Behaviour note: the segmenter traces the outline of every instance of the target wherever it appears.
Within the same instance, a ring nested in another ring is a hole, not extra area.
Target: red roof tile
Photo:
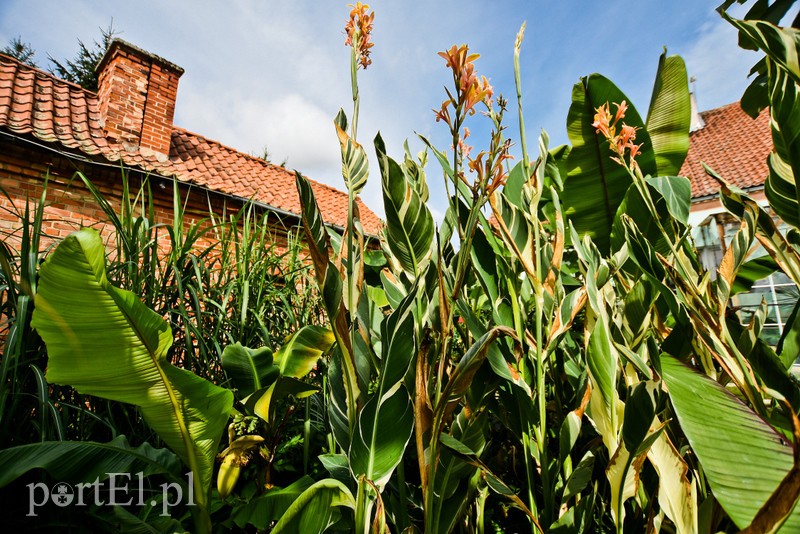
[[[122,161],[126,165],[245,199],[252,199],[279,210],[299,215],[301,207],[295,186],[295,176],[293,172],[235,150],[220,143],[173,126],[169,158],[149,150],[109,143],[102,129],[97,94],[0,54],[0,127],[18,135],[30,135],[40,141],[54,143],[94,156],[99,155],[112,162]],[[325,221],[343,227],[347,220],[347,194],[332,187],[310,180]],[[359,200],[359,210],[365,232],[376,235],[382,226],[380,219]]]
[[[756,120],[744,113],[738,102],[701,113],[706,126],[690,134],[690,147],[685,161],[680,171],[680,175],[690,177],[692,184],[692,198],[698,198],[716,194],[719,190],[718,183],[706,174],[701,162],[706,164],[731,184],[743,189],[762,187],[768,174],[767,157],[772,150],[769,111],[765,109]]]

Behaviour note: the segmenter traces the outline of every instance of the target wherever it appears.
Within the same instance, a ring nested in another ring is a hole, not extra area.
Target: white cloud
[[[698,31],[699,36],[684,55],[689,75],[696,77],[696,96],[701,110],[712,109],[739,100],[748,84],[747,76],[751,67],[758,61],[759,55],[739,48],[737,44],[737,32],[730,24],[721,19],[703,24]]]

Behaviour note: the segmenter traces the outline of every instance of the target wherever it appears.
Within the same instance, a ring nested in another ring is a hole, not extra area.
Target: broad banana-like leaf
[[[329,350],[334,341],[333,333],[329,328],[312,325],[307,325],[296,332],[277,350],[274,356],[274,361],[279,369],[280,376],[284,377],[301,378],[305,376],[314,369],[322,355]]]
[[[746,218],[748,211],[754,217],[758,230],[759,241],[783,272],[797,284],[800,284],[800,252],[787,239],[779,229],[772,217],[743,191],[728,184],[719,176],[706,166],[706,172],[720,183],[721,200],[725,208],[741,219]]]
[[[233,509],[231,516],[236,525],[242,528],[249,524],[260,530],[265,530],[271,522],[280,519],[303,492],[313,485],[314,480],[306,475],[285,488],[275,488],[261,495],[254,497],[247,503]]]
[[[332,479],[324,479],[314,484],[301,493],[289,507],[272,530],[274,534],[292,533],[315,534],[321,534],[334,522],[339,513],[337,508],[343,506],[351,509],[355,509],[355,500],[349,489],[339,481]]]
[[[624,502],[635,495],[638,487],[640,473],[646,456],[635,456],[627,450],[624,442],[620,442],[618,447],[610,460],[606,473],[611,489],[611,512],[614,522],[618,525],[623,524],[625,515]]]
[[[381,490],[400,461],[413,429],[413,408],[410,397],[402,382],[417,350],[415,323],[412,308],[419,285],[415,285],[399,306],[384,322],[381,327],[382,348],[381,371],[376,390],[359,415],[358,424],[350,446],[350,467],[357,481],[363,475]]]
[[[237,342],[224,348],[221,360],[223,368],[237,389],[240,397],[244,398],[256,391],[273,383],[279,375],[279,368],[273,364],[273,353],[269,347],[264,347],[253,349],[246,347]]]
[[[691,119],[691,108],[687,74],[684,60],[678,55],[667,56],[665,51],[660,58],[646,123],[646,128],[651,140],[656,159],[657,176],[674,176],[679,172],[689,148],[689,131]]]
[[[434,221],[428,207],[424,204],[415,184],[407,178],[401,166],[387,155],[384,143],[379,134],[374,140],[382,178],[383,193],[386,216],[386,229],[387,243],[390,250],[405,272],[414,278],[421,274],[422,268],[431,254],[434,232]]]
[[[102,510],[98,516],[103,518],[110,522],[113,516],[113,526],[118,532],[122,532],[138,534],[160,534],[166,532],[173,534],[183,533],[187,532],[182,524],[179,520],[168,515],[162,516],[158,507],[159,503],[154,506],[151,501],[135,515],[120,506],[113,506],[110,513],[106,517],[106,510]]]
[[[334,121],[337,135],[340,144],[342,161],[342,174],[347,188],[354,197],[359,194],[366,184],[369,174],[368,163],[368,159],[364,148],[346,133],[347,125],[347,120],[343,110],[341,108]]]
[[[630,100],[610,80],[598,74],[594,74],[578,82],[573,88],[572,101],[567,120],[568,136],[573,146],[565,161],[566,176],[561,201],[566,219],[570,220],[581,236],[588,234],[602,253],[608,253],[610,249],[610,233],[617,210],[632,182],[632,178],[623,167],[611,159],[614,155],[610,150],[608,141],[598,134],[592,125],[597,108],[607,103],[619,103]],[[637,160],[643,174],[656,175],[656,160],[650,139],[640,116],[633,106],[629,106],[624,121],[629,126],[638,127],[636,143],[645,143]]]
[[[268,421],[272,420],[273,413],[273,401],[291,394],[298,398],[302,398],[311,394],[318,389],[314,386],[296,379],[304,377],[316,366],[321,356],[329,350],[334,341],[333,332],[328,328],[311,325],[307,325],[291,335],[288,339],[274,354],[274,380],[270,382],[264,382],[264,387],[256,392],[248,399],[247,404],[259,416]]]
[[[85,229],[69,236],[57,247],[40,269],[40,282],[32,323],[46,343],[49,357],[47,379],[52,383],[71,385],[80,392],[139,406],[144,419],[190,468],[194,475],[196,501],[202,508],[206,505],[219,440],[228,420],[233,401],[232,393],[186,370],[175,367],[165,360],[173,339],[170,327],[160,316],[145,306],[135,294],[109,285],[105,271],[105,250],[98,231]]]
[[[135,448],[129,445],[126,436],[122,435],[107,443],[62,441],[34,443],[10,448],[0,451],[0,487],[6,486],[25,473],[36,468],[45,469],[54,479],[70,483],[92,482],[96,479],[105,480],[110,473],[141,473],[144,477],[156,474],[162,474],[171,480],[185,485],[187,481],[181,472],[181,466],[177,457],[167,449],[156,449],[146,442]]]
[[[741,401],[719,384],[671,357],[661,356],[661,368],[678,421],[701,465],[714,496],[736,525],[742,529],[749,525],[762,506],[769,498],[793,466],[793,451],[781,435]],[[781,532],[800,532],[800,510],[796,507],[783,525]]]
[[[789,369],[800,355],[800,301],[799,299],[784,326],[784,331],[780,339],[776,348],[776,352],[780,355],[781,360],[785,368]]]

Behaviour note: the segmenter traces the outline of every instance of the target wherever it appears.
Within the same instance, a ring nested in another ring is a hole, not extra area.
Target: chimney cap
[[[124,49],[148,60],[153,63],[156,63],[166,68],[175,72],[179,78],[184,73],[184,69],[177,65],[161,57],[140,48],[126,41],[119,38],[114,38],[111,42],[103,57],[95,68],[95,73],[102,72],[115,50],[119,48]]]

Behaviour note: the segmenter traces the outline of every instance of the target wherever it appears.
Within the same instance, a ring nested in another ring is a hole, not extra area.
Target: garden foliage
[[[263,258],[236,247],[241,263],[221,263],[231,277],[217,301],[190,274],[211,257],[192,253],[195,228],[183,233],[181,220],[169,232],[174,246],[165,271],[156,255],[135,256],[149,220],[107,210],[122,236],[115,257],[136,259],[107,266],[103,243],[88,229],[69,237],[50,253],[36,277],[36,261],[21,257],[17,272],[6,254],[7,315],[14,318],[2,365],[4,384],[37,384],[37,433],[6,441],[0,459],[0,483],[8,484],[34,467],[77,482],[96,475],[85,459],[147,464],[149,476],[176,479],[181,462],[195,473],[197,504],[177,519],[189,530],[257,529],[278,532],[591,532],[719,532],[794,532],[800,529],[800,420],[800,387],[790,371],[800,348],[800,302],[774,348],[760,338],[767,305],[743,322],[731,302],[749,271],[756,243],[768,251],[773,267],[800,284],[798,164],[798,29],[775,25],[792,2],[759,2],[742,21],[729,18],[747,45],[766,52],[755,94],[770,108],[774,146],[766,191],[772,207],[792,228],[784,236],[766,210],[715,173],[724,206],[740,224],[716,272],[704,270],[690,236],[690,180],[677,176],[688,148],[690,108],[686,68],[681,58],[664,54],[659,58],[649,110],[643,117],[610,80],[594,73],[575,84],[567,120],[570,145],[552,148],[544,131],[530,154],[522,113],[520,65],[524,25],[514,45],[521,159],[513,161],[504,120],[509,106],[476,71],[478,57],[464,44],[440,53],[454,80],[435,116],[453,141],[444,151],[423,137],[423,152],[392,151],[378,134],[373,141],[379,172],[370,174],[366,146],[358,139],[358,72],[369,67],[374,14],[358,2],[345,29],[351,50],[352,112],[340,111],[334,121],[349,201],[348,223],[341,236],[325,225],[308,180],[296,174],[307,255],[328,327],[304,325],[316,316],[282,292],[282,346],[273,341],[259,288],[270,269],[251,271]],[[107,443],[63,441],[80,421],[63,417],[67,405],[55,397],[67,385],[100,398],[131,404],[157,437],[138,434],[135,447],[121,436]],[[380,236],[365,236],[355,200],[369,178],[381,180],[386,222]],[[428,205],[430,176],[442,173],[448,202],[443,222],[436,224]],[[467,121],[488,120],[493,129],[483,150],[467,146]],[[143,261],[167,286],[181,289],[151,297],[137,278]],[[221,241],[224,251],[264,234],[246,218],[246,233]],[[181,359],[167,359],[175,333],[188,339]],[[24,239],[37,260],[37,228]],[[16,410],[4,388],[3,418]],[[141,524],[161,518],[134,509]],[[210,312],[224,326],[195,320]],[[41,358],[28,364],[22,356],[33,351]],[[226,307],[233,293],[242,309]],[[116,362],[113,374],[99,360]],[[304,453],[291,457],[293,443]]]

